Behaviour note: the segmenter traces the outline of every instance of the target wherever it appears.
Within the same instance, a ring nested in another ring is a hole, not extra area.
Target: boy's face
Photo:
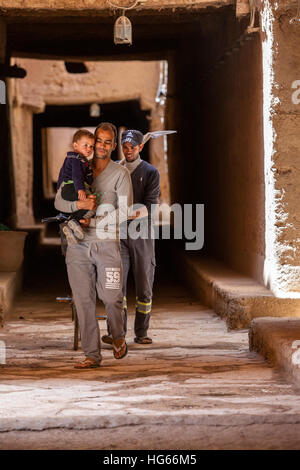
[[[83,155],[87,158],[91,156],[93,154],[94,148],[94,139],[91,138],[86,136],[84,136],[80,138],[80,139],[73,143],[73,147],[74,151],[79,153]]]

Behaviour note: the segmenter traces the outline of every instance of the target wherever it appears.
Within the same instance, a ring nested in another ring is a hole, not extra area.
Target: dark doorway
[[[53,200],[44,198],[43,185],[43,162],[42,139],[42,129],[52,127],[95,127],[101,122],[111,122],[115,124],[117,128],[122,127],[138,129],[145,134],[149,131],[149,122],[146,115],[151,111],[143,111],[140,107],[139,101],[135,100],[121,102],[100,104],[101,110],[101,117],[91,117],[89,112],[90,104],[76,105],[52,106],[47,106],[44,113],[35,114],[33,117],[33,145],[34,167],[33,198],[34,216],[38,220],[46,216],[55,215],[56,211],[53,204]],[[149,161],[148,145],[143,151],[143,159]],[[112,160],[117,160],[117,151],[113,151]]]

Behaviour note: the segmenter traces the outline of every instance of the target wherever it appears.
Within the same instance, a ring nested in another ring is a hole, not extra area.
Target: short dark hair
[[[78,129],[73,136],[72,142],[74,143],[79,141],[82,137],[86,137],[90,138],[94,140],[95,138],[95,136],[91,132],[86,129]]]
[[[101,122],[96,128],[94,132],[94,134],[95,138],[99,129],[112,132],[114,136],[114,142],[117,142],[117,129],[115,125],[111,123],[107,122]]]

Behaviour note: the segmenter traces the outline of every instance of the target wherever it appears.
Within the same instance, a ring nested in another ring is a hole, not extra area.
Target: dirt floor
[[[248,349],[248,334],[247,330],[227,331],[224,321],[194,299],[178,282],[157,277],[150,334],[153,339],[153,345],[142,346],[133,343],[133,298],[129,299],[130,309],[128,338],[129,354],[121,361],[114,360],[110,345],[103,345],[103,362],[100,369],[83,371],[74,370],[74,362],[82,357],[82,352],[73,350],[73,327],[69,305],[56,304],[55,297],[68,292],[62,265],[58,265],[57,276],[45,277],[42,270],[51,267],[51,259],[46,260],[36,269],[17,304],[11,319],[0,332],[0,339],[6,343],[6,364],[0,365],[0,449],[198,449],[298,449],[300,445],[300,394],[259,356]],[[101,333],[105,332],[105,320],[100,320]],[[103,307],[99,305],[99,312],[103,312]]]

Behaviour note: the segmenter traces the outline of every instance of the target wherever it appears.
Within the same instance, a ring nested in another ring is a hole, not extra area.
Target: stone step
[[[17,272],[0,272],[0,326],[2,326],[5,320],[8,316],[13,306],[16,295],[20,291],[22,283],[22,270],[18,270]]]
[[[288,318],[275,318],[269,317],[256,319],[252,321],[249,330],[249,346],[250,350],[255,351],[263,356],[274,366],[278,367],[288,379],[293,381],[297,388],[300,387],[300,319]]]
[[[293,317],[300,318],[300,299],[276,298],[271,291],[253,279],[230,269],[220,262],[214,259],[189,253],[182,253],[177,256],[179,265],[179,269],[183,271],[187,285],[202,302],[210,307],[225,320],[229,329],[242,328],[248,328],[253,319],[259,317]]]

